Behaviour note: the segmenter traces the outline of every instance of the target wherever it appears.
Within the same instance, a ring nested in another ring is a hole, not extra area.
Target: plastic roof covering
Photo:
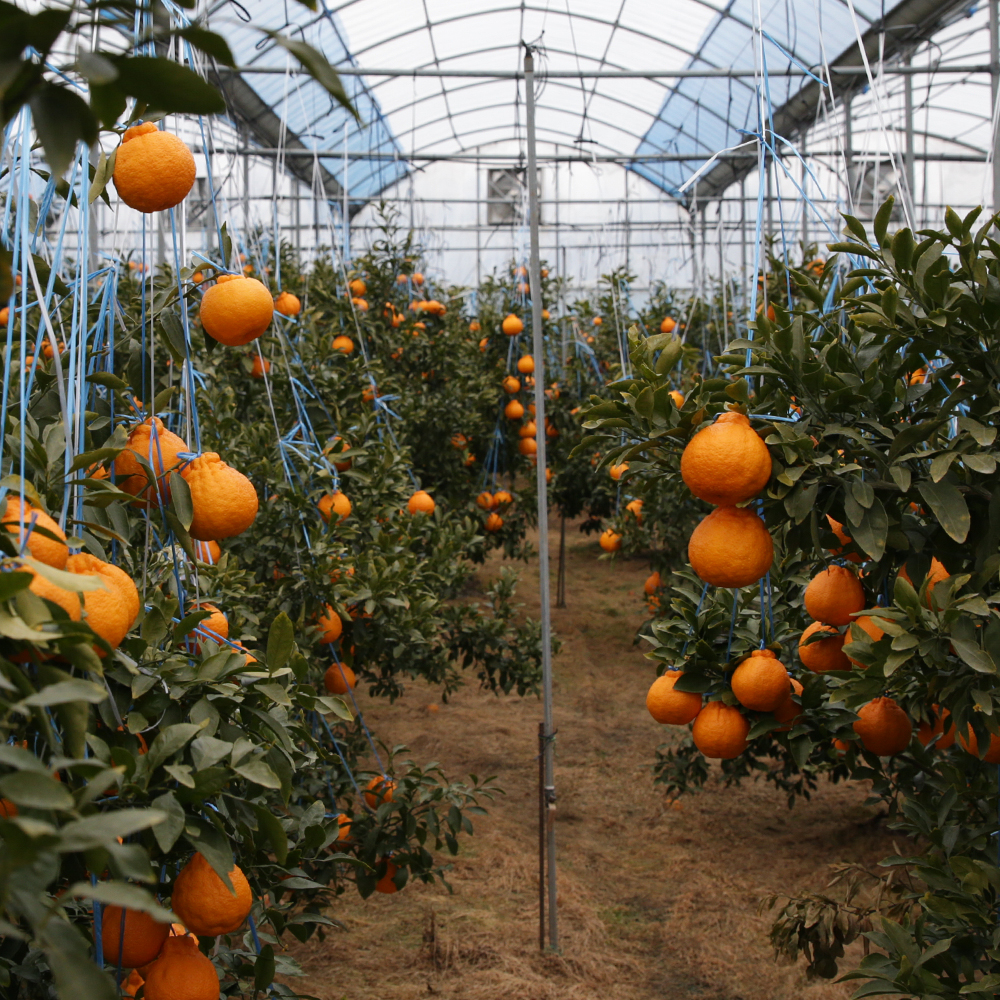
[[[291,0],[242,0],[251,24],[242,24],[225,11],[226,32],[240,66],[286,67],[288,56],[253,29],[264,27],[286,32],[319,48],[333,64],[378,68],[520,69],[522,39],[541,47],[538,70],[646,69],[753,67],[757,16],[768,36],[763,54],[770,70],[817,65],[838,55],[858,37],[846,0],[342,0],[328,0],[318,16]],[[691,162],[636,162],[631,168],[665,191],[672,194],[708,155],[744,140],[743,131],[756,129],[757,108],[754,79],[560,79],[547,79],[539,92],[536,121],[538,138],[546,151],[587,154],[691,154]],[[516,158],[524,151],[523,85],[510,79],[404,77],[342,77],[366,127],[350,122],[349,149],[390,155],[393,159],[351,160],[347,187],[352,200],[368,200],[408,172],[407,154],[501,153]],[[346,113],[313,80],[297,75],[250,75],[245,78],[310,149],[341,149]],[[852,0],[861,33],[900,0]],[[777,108],[804,83],[802,76],[770,79],[770,101]],[[342,183],[343,160],[331,156],[320,161]]]

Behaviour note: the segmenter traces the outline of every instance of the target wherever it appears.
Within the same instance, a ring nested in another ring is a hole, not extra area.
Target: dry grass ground
[[[537,944],[537,724],[542,713],[539,700],[496,697],[469,686],[435,714],[427,710],[436,692],[415,683],[396,704],[361,701],[366,716],[386,743],[407,743],[416,761],[439,760],[450,776],[496,774],[506,793],[476,825],[476,836],[466,840],[449,876],[454,894],[439,886],[412,885],[394,896],[346,897],[335,908],[348,930],[295,949],[309,976],[298,987],[324,1000],[404,1000],[431,995],[464,1000],[842,1000],[850,994],[847,984],[807,983],[801,968],[776,965],[767,941],[768,918],[756,916],[757,901],[771,892],[819,888],[825,883],[826,865],[839,860],[873,860],[892,851],[888,838],[871,819],[861,786],[823,785],[813,799],[788,810],[783,796],[761,782],[730,789],[714,784],[671,809],[650,779],[655,747],[670,735],[647,715],[643,698],[655,672],[632,639],[643,618],[640,598],[647,567],[638,561],[600,561],[596,542],[572,532],[568,539],[568,608],[552,612],[563,646],[554,666],[557,751],[560,955],[539,955]],[[523,573],[519,594],[528,614],[537,614],[535,563]],[[498,570],[495,563],[481,571],[484,579]]]

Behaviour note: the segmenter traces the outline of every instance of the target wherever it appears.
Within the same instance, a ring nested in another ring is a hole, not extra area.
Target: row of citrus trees
[[[364,725],[353,696],[356,684],[392,698],[409,678],[424,678],[448,695],[470,668],[493,690],[533,692],[540,672],[537,627],[516,614],[513,576],[492,584],[481,610],[460,599],[475,563],[498,541],[519,551],[534,502],[517,477],[531,468],[519,433],[496,433],[508,364],[499,346],[481,352],[468,305],[448,291],[433,299],[418,278],[419,248],[389,238],[346,273],[326,261],[303,273],[288,250],[280,289],[263,260],[242,260],[224,230],[216,264],[150,271],[145,261],[119,275],[115,304],[95,277],[86,313],[57,275],[45,318],[26,294],[33,270],[48,278],[43,255],[25,266],[17,194],[12,190],[4,277],[5,383],[0,613],[0,990],[11,996],[70,994],[109,999],[121,988],[156,998],[255,994],[298,969],[280,942],[289,935],[302,941],[334,924],[329,905],[344,890],[396,892],[413,879],[444,878],[439,850],[455,852],[492,789],[490,779],[456,782],[379,744]],[[218,111],[218,96],[189,70],[163,59],[100,56],[67,69],[90,82],[91,105],[41,77],[35,57],[88,24],[64,11],[5,14],[25,70],[22,104],[30,98],[51,166],[54,213],[64,206],[58,175],[99,123],[121,135],[121,146],[92,170],[93,197],[116,194],[140,212],[164,211],[183,201],[194,177],[190,150],[151,123],[164,111]],[[178,38],[231,63],[223,38],[169,19],[149,24],[150,38]],[[279,39],[343,97],[323,58],[300,43]],[[125,3],[112,14],[126,33],[145,18],[144,7]],[[487,529],[489,513],[504,518],[505,534]],[[485,484],[490,513],[474,502]]]
[[[759,312],[750,338],[731,339],[710,377],[693,374],[682,407],[670,398],[677,378],[656,362],[680,346],[630,332],[632,373],[610,387],[614,395],[583,414],[594,436],[581,442],[581,452],[601,446],[606,465],[629,463],[632,489],[668,489],[696,519],[684,560],[663,576],[665,603],[649,633],[661,675],[650,690],[648,708],[661,723],[692,726],[691,737],[661,753],[658,778],[675,792],[700,785],[715,757],[731,782],[759,770],[794,796],[808,793],[820,777],[867,779],[906,849],[871,871],[847,865],[838,873],[844,893],[786,898],[770,936],[779,953],[806,957],[810,974],[834,976],[846,945],[863,933],[872,952],[846,978],[863,980],[855,995],[994,996],[998,975],[997,763],[1000,759],[998,571],[1000,567],[1000,482],[996,454],[1000,301],[996,222],[947,212],[943,231],[888,233],[889,201],[875,219],[873,237],[852,217],[829,265],[780,270],[794,292],[771,299],[773,319]]]

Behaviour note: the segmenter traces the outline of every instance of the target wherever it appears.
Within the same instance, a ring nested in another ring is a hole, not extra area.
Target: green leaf
[[[267,763],[262,758],[253,758],[234,767],[234,771],[246,779],[265,788],[278,789],[282,786],[279,778]]]
[[[235,61],[229,46],[225,39],[217,33],[195,26],[188,26],[177,33],[184,38],[194,46],[218,62],[230,67],[235,67]]]
[[[190,488],[186,480],[179,473],[171,473],[169,477],[171,501],[174,513],[185,529],[189,531],[192,523],[194,514]]]
[[[171,923],[178,919],[174,913],[160,905],[149,891],[138,886],[122,882],[110,881],[100,881],[95,884],[87,882],[79,882],[72,885],[66,890],[66,895],[71,898],[89,899],[96,900],[105,905],[112,905],[147,913],[160,923]]]
[[[953,485],[946,482],[934,483],[926,481],[917,484],[917,489],[934,514],[941,526],[949,536],[959,543],[965,542],[970,526],[970,514],[964,495]]]
[[[166,818],[162,822],[153,827],[153,834],[161,851],[167,855],[183,832],[185,820],[185,811],[172,792],[168,791],[152,801],[151,805],[162,812]]]
[[[164,821],[166,817],[161,811],[154,809],[125,808],[105,813],[94,815],[70,823],[60,829],[61,840],[57,848],[60,852],[81,851],[116,843],[119,837],[123,839],[141,830],[149,828]]]
[[[128,383],[111,373],[105,372],[97,372],[86,376],[86,382],[95,384],[118,390],[126,390],[130,388]]]
[[[6,601],[15,594],[29,586],[33,578],[31,574],[23,572],[14,571],[0,574],[0,601]]]
[[[852,527],[852,536],[857,545],[872,559],[877,561],[881,559],[884,554],[888,527],[888,518],[882,502],[872,492],[872,502],[870,507],[863,511],[860,523]]]
[[[0,795],[11,800],[20,807],[43,810],[67,810],[74,807],[74,799],[69,790],[60,782],[41,772],[24,770],[7,775],[0,780]]]
[[[160,731],[150,747],[147,757],[147,765],[151,771],[171,757],[184,747],[190,740],[204,728],[204,724],[186,723],[176,723]]]
[[[292,53],[300,62],[310,75],[360,123],[360,118],[344,89],[339,76],[324,56],[313,47],[304,42],[292,39],[273,31],[265,31],[275,43]]]
[[[275,962],[273,950],[271,944],[265,944],[261,949],[254,963],[254,983],[255,991],[266,992],[273,981],[275,973]]]
[[[282,611],[274,620],[269,631],[266,658],[269,670],[274,671],[281,669],[286,665],[294,644],[294,625],[286,613]]]
[[[894,204],[894,196],[889,196],[879,209],[873,221],[873,231],[877,240],[880,245],[884,244],[888,226]]]
[[[82,140],[88,147],[97,141],[98,131],[97,122],[88,105],[79,95],[67,88],[47,81],[35,90],[30,100],[34,123],[53,174],[59,178],[63,175],[76,154],[77,143]]]
[[[288,838],[279,820],[267,807],[254,804],[253,808],[258,821],[259,828],[267,837],[271,845],[276,860],[279,865],[285,865],[288,854]]]
[[[48,707],[75,702],[85,702],[91,704],[98,704],[108,698],[108,692],[104,686],[78,678],[47,685],[20,702],[19,706],[40,707]]]
[[[951,643],[962,660],[975,671],[986,674],[997,674],[996,665],[990,655],[973,642],[953,637]]]
[[[225,100],[220,92],[192,70],[166,58],[143,56],[131,57],[119,56],[112,59],[120,77],[114,87],[161,112],[201,115],[223,113],[226,109]]]

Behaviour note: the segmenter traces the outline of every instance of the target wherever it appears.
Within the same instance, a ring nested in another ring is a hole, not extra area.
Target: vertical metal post
[[[540,599],[545,747],[544,757],[547,816],[547,869],[549,944],[554,951],[558,948],[556,861],[554,817],[555,803],[553,738],[550,598],[547,481],[546,475],[545,384],[541,286],[539,247],[539,217],[536,151],[533,59],[531,49],[526,49],[524,61],[526,105],[527,159],[530,242],[529,278],[532,307],[533,354],[535,359],[534,388],[537,434],[537,464],[536,471],[539,548]]]
[[[630,273],[630,237],[629,196],[629,172],[627,168],[623,171],[624,181],[624,228],[625,250],[625,265],[626,273]]]
[[[989,0],[990,63],[991,67],[991,110],[996,107],[998,91],[1000,87],[1000,5],[997,0]],[[998,134],[993,136],[993,213],[1000,211],[1000,128]]]
[[[741,286],[746,283],[748,261],[747,250],[746,209],[746,192],[745,177],[741,177],[740,184],[740,235],[741,257]]]
[[[545,795],[545,751],[546,743],[544,722],[540,722],[538,726],[538,762],[539,766],[538,783],[538,802],[539,842],[538,846],[539,876],[539,946],[541,952],[545,950],[545,904],[546,894],[545,871],[546,836],[546,821],[547,807]]]
[[[807,143],[808,131],[804,130],[801,135],[800,142],[800,152],[802,158],[800,162],[800,184],[803,194],[807,193],[808,172],[806,166]],[[805,254],[805,249],[808,243],[808,207],[805,197],[801,201],[802,208],[801,225],[801,238],[803,246],[803,257]]]
[[[343,181],[342,185],[343,201],[342,213],[343,223],[343,256],[346,263],[350,258],[350,230],[349,207],[349,183],[348,172],[349,168],[348,147],[349,124],[345,119],[344,126],[343,155]]]
[[[481,280],[481,228],[482,224],[481,217],[481,162],[478,157],[479,150],[477,146],[477,158],[475,166],[476,176],[476,273],[475,286],[478,292]]]
[[[847,205],[850,212],[854,212],[854,177],[853,152],[852,107],[852,95],[846,94],[843,99],[843,104],[845,120],[844,127],[844,153],[846,166],[847,198]]]
[[[915,183],[914,160],[913,98],[912,76],[906,73],[903,78],[904,92],[904,130],[905,138],[904,161],[904,173],[911,206],[915,204],[914,197]],[[903,62],[907,68],[912,62],[908,54]],[[914,216],[914,224],[916,220]]]

